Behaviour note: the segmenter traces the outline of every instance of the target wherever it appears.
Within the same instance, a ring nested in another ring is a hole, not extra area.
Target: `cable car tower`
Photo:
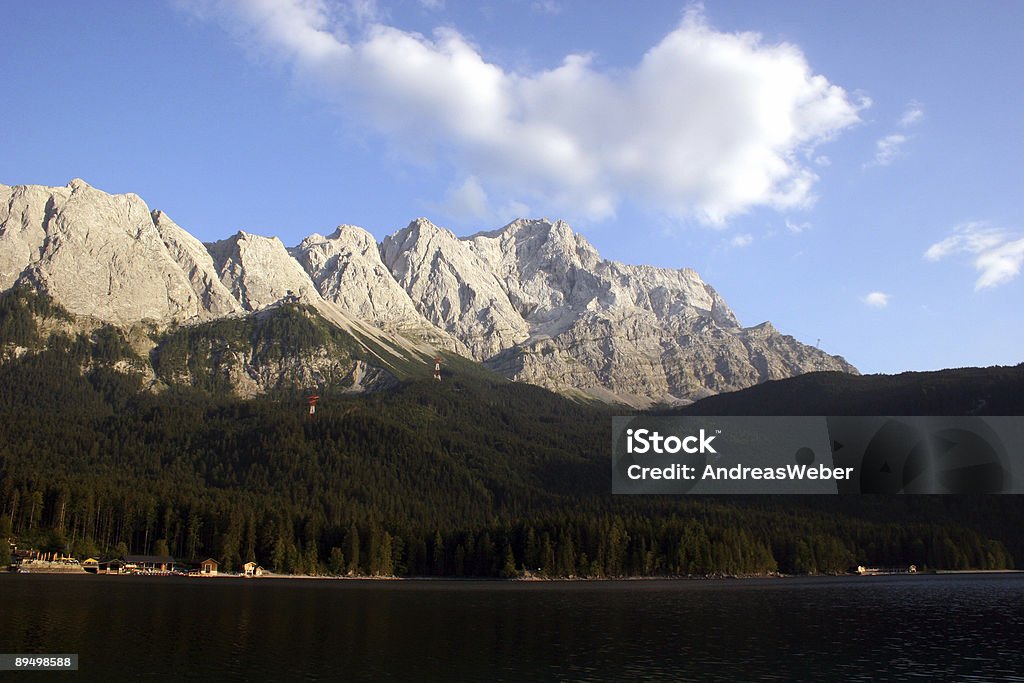
[[[442,359],[439,357],[435,357],[435,365],[433,378],[438,382],[441,382],[441,367]]]
[[[308,402],[309,408],[308,414],[311,418],[315,413],[316,405],[318,400],[320,399],[320,395],[310,395],[306,397]]]

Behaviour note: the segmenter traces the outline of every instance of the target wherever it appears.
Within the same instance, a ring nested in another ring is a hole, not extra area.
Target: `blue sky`
[[[463,235],[500,226],[521,215],[566,219],[608,258],[669,267],[693,267],[725,297],[745,325],[771,320],[781,331],[845,357],[865,372],[893,372],[973,365],[1015,364],[1024,360],[1024,284],[1019,274],[1024,256],[1024,94],[1019,86],[1024,60],[1024,4],[1015,2],[706,2],[446,1],[182,0],[134,3],[81,1],[3,3],[6,38],[0,48],[6,94],[1,120],[0,183],[62,185],[77,176],[108,192],[135,192],[203,240],[221,239],[240,229],[280,237],[288,245],[344,222],[363,226],[380,238],[422,215]]]

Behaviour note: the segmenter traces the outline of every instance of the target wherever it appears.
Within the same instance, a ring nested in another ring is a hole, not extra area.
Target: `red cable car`
[[[308,402],[309,408],[309,415],[311,416],[315,414],[315,410],[316,404],[320,397],[319,395],[310,395],[306,397]]]

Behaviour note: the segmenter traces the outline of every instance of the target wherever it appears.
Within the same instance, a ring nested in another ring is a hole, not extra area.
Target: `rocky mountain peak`
[[[65,186],[73,192],[81,190],[90,190],[94,188],[81,178],[74,178]]]
[[[199,318],[208,319],[240,313],[243,309],[241,305],[222,282],[212,257],[201,242],[179,226],[160,210],[153,210],[152,220],[167,250],[182,270],[201,305]]]
[[[436,251],[440,249],[445,250],[458,249],[450,246],[460,240],[449,230],[440,227],[425,218],[417,218],[404,228],[385,238],[381,245],[381,252],[384,260],[394,260],[400,252],[413,251],[420,253],[425,253],[429,250]]]
[[[369,250],[370,248],[377,249],[377,242],[373,235],[368,231],[361,227],[347,224],[338,225],[335,230],[328,238],[340,244],[350,244],[357,246],[361,249]]]
[[[188,281],[166,249],[146,203],[135,194],[109,195],[76,178],[64,187],[40,187],[8,188],[0,233],[0,285],[8,287],[19,281],[46,292],[73,313],[120,324],[129,324],[143,320],[164,321],[193,319],[200,315],[201,306]]]
[[[498,230],[478,233],[466,239],[482,254],[494,251],[495,244],[502,253],[514,253],[517,260],[530,261],[542,260],[551,266],[555,264],[587,268],[592,268],[601,260],[597,251],[581,234],[574,232],[566,222],[559,220],[552,222],[546,219],[518,219]]]
[[[420,313],[433,324],[464,342],[474,358],[482,360],[530,336],[528,326],[510,301],[500,281],[489,264],[477,255],[466,241],[460,240],[450,231],[436,226],[426,219],[417,219],[404,229],[384,239],[381,246],[382,260],[396,281],[407,293]]]
[[[318,233],[314,233],[305,238],[295,247],[289,251],[304,267],[318,287],[327,275],[327,271],[340,267],[340,261],[350,259],[355,255],[365,257],[377,252],[379,262],[379,250],[375,238],[367,231],[356,226],[340,225],[331,235],[326,237]]]
[[[246,311],[259,311],[284,299],[294,298],[309,303],[317,304],[322,300],[314,284],[298,262],[290,256],[280,239],[239,231],[234,236],[206,245],[221,282]]]
[[[362,228],[350,225],[340,225],[328,238],[318,234],[310,235],[289,252],[301,264],[323,297],[344,311],[386,330],[396,331],[437,341],[438,336],[445,336],[418,312],[413,302],[382,261],[380,248],[372,235]],[[441,346],[456,349],[458,345],[453,338],[441,340]]]

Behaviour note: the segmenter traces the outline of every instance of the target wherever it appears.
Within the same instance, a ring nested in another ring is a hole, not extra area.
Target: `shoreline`
[[[913,573],[895,573],[859,574],[855,572],[832,574],[784,574],[780,573],[741,575],[684,575],[601,577],[546,577],[532,576],[503,578],[499,577],[369,576],[334,576],[299,574],[276,574],[267,572],[257,577],[223,573],[213,574],[138,573],[110,574],[89,572],[80,568],[39,567],[24,571],[10,570],[9,574],[61,575],[68,576],[149,577],[199,579],[223,579],[268,580],[394,582],[447,582],[524,584],[629,582],[680,581],[701,581],[724,582],[732,580],[764,580],[850,578],[873,578],[881,576],[932,576],[939,575],[1024,574],[1024,569],[1002,569],[930,570]]]

